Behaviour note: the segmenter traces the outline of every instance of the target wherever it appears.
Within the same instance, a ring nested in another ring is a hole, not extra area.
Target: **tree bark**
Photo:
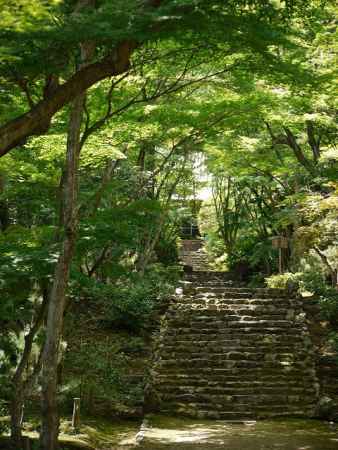
[[[76,237],[77,219],[78,169],[79,159],[79,145],[81,124],[85,97],[83,93],[74,101],[70,117],[68,134],[67,147],[66,180],[64,188],[64,237],[61,252],[56,266],[49,304],[46,332],[46,342],[43,356],[42,387],[42,424],[41,445],[43,450],[55,450],[58,446],[59,421],[57,407],[57,372],[59,348],[63,324],[63,318],[66,301],[66,291],[69,278],[70,268],[73,256]]]
[[[320,137],[316,138],[315,133],[314,125],[312,121],[306,121],[307,137],[308,135],[308,142],[312,150],[313,156],[313,160],[314,164],[317,164],[321,154],[320,149],[320,141],[321,141]]]
[[[24,398],[22,390],[17,388],[14,393],[13,398],[10,405],[11,427],[11,445],[14,450],[22,448],[22,425],[21,421],[24,402]]]
[[[86,98],[85,86],[74,100],[70,113],[67,137],[67,146],[65,170],[61,184],[63,203],[60,209],[60,223],[63,229],[63,238],[59,257],[55,269],[54,277],[49,300],[46,330],[46,336],[42,358],[42,426],[40,440],[42,450],[58,450],[59,420],[57,398],[59,353],[63,326],[63,321],[66,305],[66,294],[77,234],[78,212],[78,171],[81,148],[81,127]],[[82,61],[78,73],[82,73],[94,65],[88,64],[94,54],[95,46],[90,42],[83,42],[81,46],[81,57]],[[94,0],[78,0],[73,14],[77,14],[83,7],[94,7]]]
[[[153,236],[151,232],[146,241],[144,251],[140,254],[138,259],[136,263],[136,268],[137,272],[143,275],[147,266],[151,259],[152,254],[156,246],[160,239],[165,219],[165,213],[162,213],[158,223],[157,227]]]
[[[273,132],[269,124],[267,122],[266,125],[269,133],[272,139],[272,142],[274,146],[277,144],[289,146],[292,150],[297,160],[312,176],[316,176],[316,171],[315,167],[317,162],[320,155],[319,144],[320,140],[316,141],[314,134],[313,126],[311,122],[307,122],[307,126],[308,142],[313,152],[313,161],[309,160],[298,143],[295,136],[290,129],[284,126],[284,134],[276,136]]]
[[[4,232],[9,225],[10,220],[9,215],[9,210],[8,205],[6,200],[1,200],[0,203],[0,230]],[[4,179],[1,173],[0,174],[0,194],[4,194],[3,193],[5,189],[5,184]]]
[[[311,161],[308,160],[301,148],[298,144],[296,139],[293,133],[286,127],[284,127],[285,135],[286,135],[287,145],[293,150],[294,154],[298,161],[312,176],[316,176],[316,172],[313,165]]]
[[[28,392],[35,382],[40,369],[37,364],[34,369],[32,374],[25,381],[24,375],[32,350],[34,339],[42,324],[48,301],[48,296],[46,291],[44,291],[42,304],[36,314],[36,317],[34,323],[29,332],[25,337],[25,343],[23,352],[19,363],[12,379],[12,395],[10,407],[11,423],[11,440],[13,449],[19,449],[22,445],[22,425],[21,421],[25,398]]]

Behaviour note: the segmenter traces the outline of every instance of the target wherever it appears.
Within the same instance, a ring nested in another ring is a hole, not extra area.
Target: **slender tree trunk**
[[[24,349],[19,363],[12,378],[12,388],[10,409],[11,419],[11,438],[13,449],[17,449],[21,448],[23,443],[22,438],[22,425],[21,421],[25,398],[28,392],[33,386],[40,371],[40,361],[36,363],[31,375],[25,378],[26,367],[27,367],[33,346],[34,340],[43,322],[48,301],[48,296],[47,291],[43,288],[43,301],[35,316],[34,323],[29,332],[25,337],[24,342]]]
[[[42,450],[58,450],[59,420],[57,398],[59,351],[63,325],[63,320],[66,304],[66,294],[71,266],[76,242],[78,217],[78,170],[81,147],[81,126],[85,104],[86,94],[85,89],[73,102],[70,114],[67,138],[66,164],[64,178],[62,184],[63,204],[60,210],[61,225],[63,225],[63,237],[60,254],[56,265],[49,303],[46,330],[46,338],[42,360],[42,428],[40,437]],[[86,68],[95,51],[94,43],[86,42],[81,45],[81,54],[82,62],[80,68]],[[94,6],[94,0],[78,0],[73,14],[77,14],[82,8]]]
[[[24,398],[23,393],[20,389],[16,389],[14,388],[12,401],[10,405],[11,425],[11,443],[13,450],[21,449],[22,445],[22,414],[24,402]]]
[[[63,318],[66,301],[66,291],[68,283],[71,263],[73,258],[77,226],[77,207],[78,185],[77,179],[78,175],[80,131],[85,97],[84,93],[74,101],[71,112],[68,133],[66,167],[66,177],[64,187],[64,235],[59,258],[56,266],[52,288],[50,296],[46,330],[46,339],[43,357],[42,386],[42,422],[41,445],[43,450],[54,450],[58,448],[59,421],[57,403],[57,372],[59,349],[63,324]]]
[[[165,214],[162,214],[161,216],[156,230],[154,236],[150,236],[147,240],[144,251],[145,252],[141,253],[136,264],[136,268],[139,273],[143,275],[147,266],[151,259],[152,254],[156,246],[160,239],[165,219]]]
[[[9,224],[9,212],[8,205],[6,201],[7,200],[4,200],[0,201],[0,229],[1,231],[5,231]],[[0,194],[3,194],[5,187],[4,188],[5,184],[2,174],[0,172]]]

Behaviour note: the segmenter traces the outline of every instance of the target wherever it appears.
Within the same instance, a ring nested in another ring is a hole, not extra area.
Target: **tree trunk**
[[[1,200],[0,203],[0,230],[4,232],[9,225],[9,210],[8,205],[6,200]],[[1,173],[0,174],[0,194],[3,194],[5,188],[5,184],[4,179]]]
[[[13,449],[19,449],[23,445],[21,429],[22,422],[21,420],[24,403],[27,393],[33,386],[40,371],[40,361],[37,362],[30,376],[25,379],[25,373],[29,360],[35,338],[43,322],[48,301],[48,296],[46,290],[43,289],[43,300],[39,309],[37,310],[34,322],[29,332],[25,337],[24,342],[24,349],[18,365],[12,379],[12,388],[10,409],[11,419],[11,438]]]
[[[67,144],[66,181],[64,187],[64,236],[60,255],[56,266],[49,304],[46,331],[46,339],[43,357],[42,386],[42,422],[41,445],[43,450],[54,450],[58,448],[58,442],[59,420],[57,406],[57,372],[59,348],[63,324],[63,318],[66,301],[66,291],[69,278],[70,268],[73,256],[76,237],[77,221],[77,202],[78,186],[77,177],[79,158],[79,145],[81,124],[85,97],[83,93],[74,101],[70,117]]]
[[[24,402],[24,398],[23,393],[19,388],[14,387],[12,395],[12,398],[10,406],[11,424],[11,443],[13,450],[22,449],[22,414]]]
[[[143,275],[151,259],[152,255],[153,252],[161,236],[162,228],[162,226],[164,221],[161,217],[160,223],[153,237],[148,239],[147,240],[144,251],[140,254],[138,259],[136,263],[136,268],[137,272]]]
[[[76,242],[78,217],[78,170],[81,147],[81,124],[85,105],[86,93],[83,89],[73,102],[70,114],[67,138],[67,146],[65,172],[61,184],[63,199],[63,204],[60,210],[60,223],[63,228],[63,239],[60,254],[56,265],[49,303],[46,328],[46,337],[42,359],[42,428],[40,437],[42,450],[58,450],[59,418],[57,400],[58,374],[59,352],[63,326],[63,320],[66,304],[66,294],[71,266]],[[81,44],[81,56],[82,62],[78,73],[90,66],[89,62],[95,51],[94,43],[89,42]],[[93,0],[79,0],[73,12],[77,14],[83,7],[94,7]]]

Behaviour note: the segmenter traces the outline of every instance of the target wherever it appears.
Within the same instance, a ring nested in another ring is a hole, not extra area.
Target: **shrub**
[[[321,309],[322,317],[326,320],[330,321],[333,326],[338,326],[338,291],[327,284],[325,279],[325,275],[315,266],[306,266],[304,271],[293,273],[289,272],[282,274],[271,276],[265,279],[267,286],[271,288],[279,288],[283,289],[297,286],[300,293],[305,294],[303,293],[311,294],[317,298]]]
[[[295,286],[299,285],[300,282],[303,274],[300,272],[293,273],[289,272],[286,272],[282,274],[273,275],[269,277],[265,278],[266,283],[269,288],[287,289],[291,286]]]
[[[101,341],[99,335],[88,336],[78,345],[66,354],[64,365],[65,369],[64,385],[61,392],[70,408],[74,397],[81,397],[84,409],[88,412],[97,407],[104,406],[112,411],[122,405],[132,407],[141,403],[143,399],[143,377],[138,375],[140,361],[137,360],[145,351],[145,343],[139,338],[120,335],[107,335],[101,334]]]
[[[0,435],[1,435],[8,432],[9,428],[7,421],[3,420],[5,416],[8,416],[9,412],[8,413],[8,408],[6,404],[3,400],[0,399]]]

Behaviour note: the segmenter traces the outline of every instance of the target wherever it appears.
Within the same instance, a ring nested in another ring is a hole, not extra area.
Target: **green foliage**
[[[83,279],[79,279],[79,284],[74,286],[74,290],[79,296],[87,298],[87,301],[94,302],[102,311],[102,322],[106,327],[126,329],[138,333],[143,329],[147,328],[152,325],[152,317],[157,309],[161,307],[162,302],[167,298],[173,290],[175,282],[178,274],[175,269],[165,268],[159,264],[154,264],[149,266],[146,272],[142,275],[135,272],[128,276],[124,275],[116,284],[103,283],[93,280],[89,283],[85,284]]]
[[[302,280],[302,275],[304,275],[300,272],[295,273],[289,272],[284,272],[286,273],[275,275],[273,275],[267,278],[266,279],[266,283],[269,288],[287,289],[291,284],[295,286],[297,286],[298,285],[300,280]]]
[[[0,246],[2,250],[0,257],[0,285],[1,301],[0,305],[1,319],[17,332],[25,327],[25,324],[29,324],[35,309],[37,300],[41,294],[41,290],[51,276],[57,255],[52,253],[53,249],[50,245],[52,230],[48,227],[39,227],[28,229],[21,226],[10,226],[6,231],[0,234]]]
[[[8,433],[9,429],[9,427],[8,423],[4,419],[5,416],[8,416],[9,413],[7,405],[4,401],[0,399],[0,436],[6,433]]]
[[[2,329],[0,333],[0,407],[1,405],[1,399],[9,400],[11,391],[10,378],[11,372],[13,368],[17,364],[17,360],[19,349],[18,342],[14,334],[10,332],[8,328],[8,324],[2,322]]]
[[[122,404],[130,407],[140,404],[143,395],[142,376],[137,383],[130,372],[135,352],[144,351],[144,342],[137,338],[127,337],[116,342],[116,335],[110,343],[110,337],[100,342],[99,336],[93,341],[88,335],[80,344],[75,352],[68,352],[65,359],[66,379],[64,380],[63,395],[70,405],[74,396],[81,396],[84,409],[89,412],[97,405],[98,410],[103,404],[109,409],[118,411]]]
[[[324,269],[323,271],[318,262],[314,264],[302,273],[301,280],[301,288],[312,293],[318,300],[320,305],[323,317],[331,323],[333,329],[336,329],[338,322],[338,293],[337,289],[329,285],[328,284],[326,279]]]
[[[176,240],[172,240],[168,239],[168,237],[164,235],[159,241],[156,246],[155,251],[158,261],[163,265],[167,267],[174,266],[178,261],[178,252],[177,247]]]
[[[298,289],[299,293],[306,295],[306,296],[311,295],[317,299],[321,308],[322,315],[324,319],[329,321],[334,329],[336,328],[338,321],[338,290],[327,285],[323,271],[320,266],[319,261],[318,263],[303,266],[303,271],[294,273],[288,272],[278,275],[274,275],[266,278],[267,287],[284,289],[289,288]]]

